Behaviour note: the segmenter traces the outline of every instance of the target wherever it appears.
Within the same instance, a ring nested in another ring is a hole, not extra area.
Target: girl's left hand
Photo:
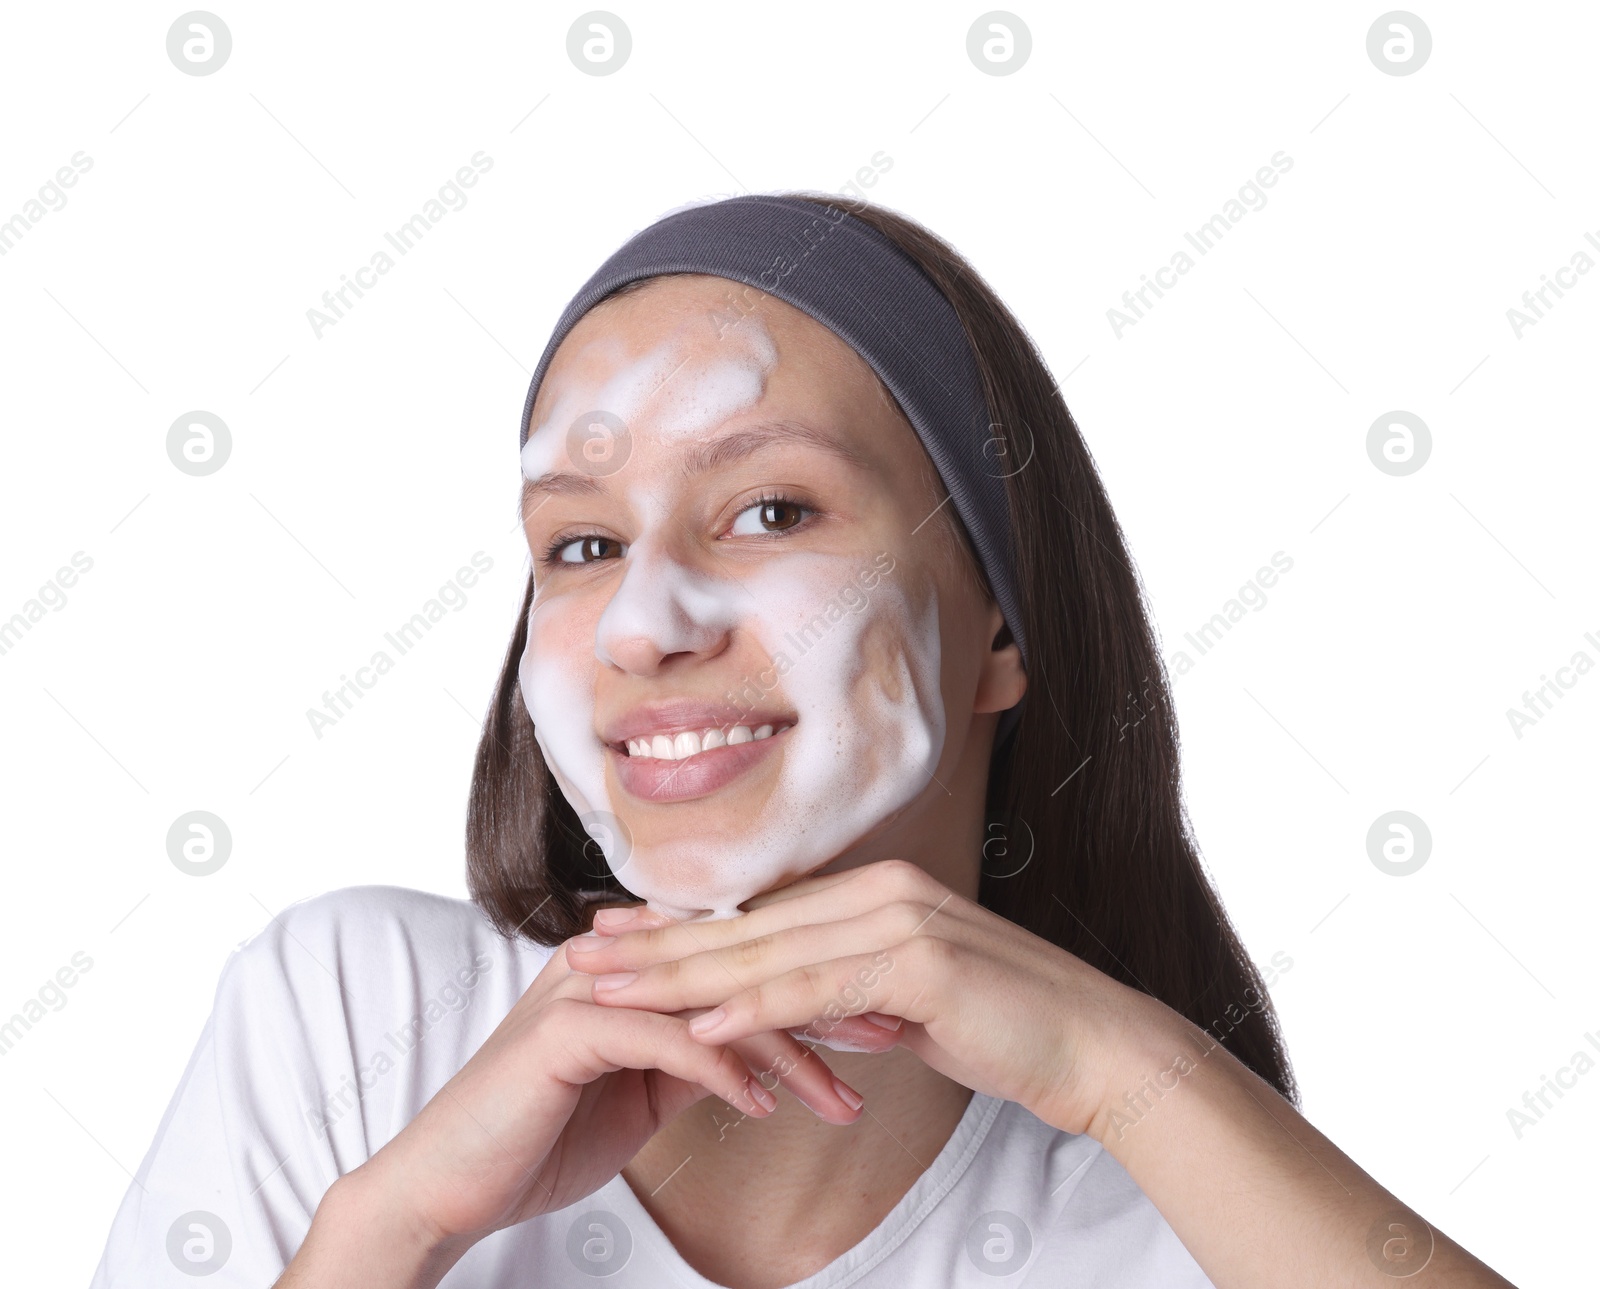
[[[1021,1104],[1046,1123],[1067,1132],[1086,1133],[1104,1100],[1114,1065],[1106,1036],[1124,1033],[1154,1000],[1107,977],[1071,954],[950,890],[913,863],[891,859],[828,875],[810,877],[745,902],[752,910],[737,918],[672,923],[641,907],[630,921],[595,920],[602,942],[590,951],[568,954],[574,969],[595,974],[594,1001],[669,1013],[712,1007],[689,1025],[695,1036],[718,1044],[782,1029],[816,1042],[864,1011],[903,1018],[899,1041],[931,1067],[971,1089]]]

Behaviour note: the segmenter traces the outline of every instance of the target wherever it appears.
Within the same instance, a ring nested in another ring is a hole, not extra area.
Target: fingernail
[[[615,927],[632,920],[638,915],[638,910],[631,908],[622,908],[612,907],[598,910],[594,915],[593,920],[596,925]]]
[[[638,977],[638,973],[633,971],[618,973],[609,973],[595,977],[593,988],[596,992],[616,989],[631,983]]]
[[[689,1022],[690,1031],[697,1035],[704,1034],[728,1019],[725,1007],[720,1007],[695,1018]]]
[[[903,1023],[903,1018],[891,1016],[882,1013],[872,1012],[861,1013],[862,1018],[875,1026],[893,1032],[898,1031]]]
[[[835,1076],[833,1082],[834,1089],[841,1100],[853,1111],[860,1110],[864,1103],[862,1097]]]
[[[574,938],[569,945],[571,951],[581,953],[594,951],[602,948],[614,942],[615,937],[602,935],[590,930]]]
[[[777,1106],[777,1101],[773,1093],[756,1080],[747,1080],[747,1090],[752,1100],[763,1107],[769,1113],[775,1110]]]

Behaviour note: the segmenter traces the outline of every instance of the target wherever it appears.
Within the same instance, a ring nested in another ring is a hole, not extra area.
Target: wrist
[[[374,1273],[374,1279],[405,1289],[432,1289],[475,1242],[473,1238],[443,1233],[410,1210],[384,1173],[371,1160],[333,1182],[318,1207],[306,1245],[318,1240],[331,1256],[355,1255],[360,1260],[350,1264]]]
[[[1187,1086],[1199,1085],[1227,1072],[1234,1060],[1214,1037],[1156,999],[1140,992],[1100,1083],[1088,1131],[1113,1155],[1122,1160],[1140,1138],[1160,1135],[1150,1124],[1160,1121],[1163,1108]]]

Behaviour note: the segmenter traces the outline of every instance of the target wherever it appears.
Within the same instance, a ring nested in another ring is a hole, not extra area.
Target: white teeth
[[[662,734],[627,739],[626,744],[629,757],[641,757],[665,760],[682,760],[704,751],[769,738],[790,728],[788,724],[777,725],[763,724],[753,730],[747,725],[740,724],[727,729],[711,728],[700,732],[686,731],[671,735]]]

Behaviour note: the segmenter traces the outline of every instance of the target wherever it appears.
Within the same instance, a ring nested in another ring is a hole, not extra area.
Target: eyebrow
[[[690,448],[680,467],[680,475],[687,478],[725,468],[767,448],[797,442],[806,444],[860,468],[866,464],[859,454],[829,434],[799,422],[773,421],[747,426]],[[550,472],[525,482],[522,495],[523,506],[536,495],[592,495],[604,490],[596,476],[568,471]]]

